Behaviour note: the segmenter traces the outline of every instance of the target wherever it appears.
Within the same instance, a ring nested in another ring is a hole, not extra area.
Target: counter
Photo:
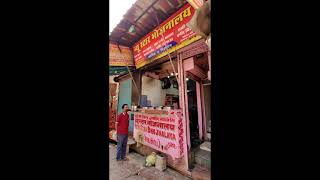
[[[184,147],[185,139],[183,138],[184,134],[182,113],[182,109],[166,110],[160,110],[142,109],[137,112],[132,112],[134,115],[134,125],[133,136],[136,142],[140,143],[165,154],[170,155],[173,159],[177,158],[181,158],[184,154]]]

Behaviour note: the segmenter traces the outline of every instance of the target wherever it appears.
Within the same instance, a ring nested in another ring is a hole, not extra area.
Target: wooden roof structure
[[[114,28],[109,37],[109,41],[116,44],[131,47],[142,38],[151,31],[159,25],[156,18],[157,16],[160,24],[168,18],[184,5],[189,2],[185,0],[137,0],[133,5],[126,13],[123,18],[118,25]],[[134,26],[134,32],[129,32],[130,26]]]

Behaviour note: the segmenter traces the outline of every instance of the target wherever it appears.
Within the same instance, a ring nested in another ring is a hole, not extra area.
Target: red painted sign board
[[[186,25],[191,19],[195,12],[195,9],[188,3],[184,6],[156,28],[139,41],[133,45],[133,54],[136,68],[139,68],[176,50],[188,45],[193,42],[199,40],[201,37],[197,35],[190,29]]]

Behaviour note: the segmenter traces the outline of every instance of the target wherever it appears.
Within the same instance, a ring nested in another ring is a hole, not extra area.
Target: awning
[[[155,15],[158,14],[159,24],[160,24],[173,14],[184,5],[188,2],[184,0],[137,0],[132,6],[126,13],[123,18],[119,23],[113,30],[109,37],[109,41],[117,44],[125,46],[130,47],[141,39],[154,29],[158,24]]]

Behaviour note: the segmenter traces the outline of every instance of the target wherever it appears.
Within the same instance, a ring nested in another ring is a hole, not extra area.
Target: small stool
[[[166,165],[166,157],[160,154],[161,155],[157,155],[156,163],[155,164],[155,168],[161,171],[165,170],[167,166]]]
[[[132,145],[136,143],[136,141],[134,141],[132,137],[128,137],[128,139],[126,151],[127,155],[129,153],[129,149],[130,145]]]

